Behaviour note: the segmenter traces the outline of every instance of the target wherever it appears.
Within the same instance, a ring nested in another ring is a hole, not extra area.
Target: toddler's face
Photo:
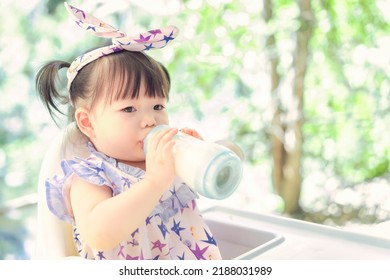
[[[116,159],[134,166],[143,166],[145,160],[145,156],[143,150],[143,141],[147,134],[154,126],[169,123],[166,108],[167,99],[159,97],[152,98],[145,95],[145,87],[141,85],[139,98],[135,99],[127,99],[115,101],[110,104],[104,104],[104,101],[98,101],[91,115],[91,122],[94,127],[95,137],[91,139],[98,151]]]

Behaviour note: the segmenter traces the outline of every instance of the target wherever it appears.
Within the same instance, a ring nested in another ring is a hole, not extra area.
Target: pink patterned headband
[[[171,40],[175,39],[179,31],[177,27],[173,26],[169,26],[162,29],[151,30],[137,35],[129,36],[99,19],[75,7],[70,5],[65,2],[65,7],[75,20],[76,24],[85,30],[93,33],[95,36],[107,38],[112,38],[112,45],[103,47],[93,50],[78,57],[71,64],[67,72],[68,83],[66,88],[69,90],[72,82],[80,70],[89,63],[99,58],[107,55],[125,50],[130,51],[136,51],[140,52],[148,50],[157,49],[165,47]]]

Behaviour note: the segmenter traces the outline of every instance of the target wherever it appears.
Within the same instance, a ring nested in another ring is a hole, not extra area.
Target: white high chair
[[[58,219],[48,208],[46,201],[45,180],[52,177],[57,174],[60,176],[63,174],[59,164],[62,159],[72,159],[74,156],[85,157],[89,154],[85,144],[86,140],[79,137],[74,137],[77,128],[73,122],[61,131],[61,132],[53,141],[47,151],[41,166],[38,187],[38,226],[35,259],[56,259],[68,257],[78,256],[74,243],[71,225]]]

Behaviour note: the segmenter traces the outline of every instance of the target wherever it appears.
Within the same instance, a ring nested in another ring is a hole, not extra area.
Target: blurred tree
[[[309,56],[309,43],[312,33],[314,18],[310,0],[298,0],[297,5],[299,10],[299,14],[297,20],[298,27],[295,31],[295,49],[293,53],[293,61],[290,69],[293,71],[291,95],[280,91],[280,77],[278,72],[279,62],[275,48],[275,34],[268,35],[266,46],[270,54],[269,58],[271,66],[270,76],[271,82],[271,90],[273,97],[274,110],[272,122],[272,132],[270,136],[272,146],[271,151],[273,162],[273,183],[277,192],[283,199],[285,204],[284,211],[291,214],[300,210],[299,202],[302,179],[301,170],[302,144],[303,140],[302,133],[302,127],[304,115],[303,109],[304,89],[304,83]],[[273,18],[273,10],[272,1],[264,0],[264,22],[269,23]]]
[[[313,211],[318,200],[326,201],[332,198],[321,196],[312,201],[309,194],[315,192],[328,195],[335,189],[354,188],[357,184],[368,183],[377,178],[389,178],[389,145],[388,141],[389,121],[389,56],[386,51],[390,41],[388,35],[389,27],[381,8],[385,1],[310,1],[298,0],[270,1],[264,0],[260,7],[245,1],[187,1],[187,7],[195,10],[187,9],[184,18],[193,20],[195,31],[190,42],[197,45],[182,44],[170,66],[174,77],[183,76],[188,83],[183,83],[175,89],[187,97],[190,105],[201,120],[206,113],[203,105],[217,99],[223,93],[226,106],[222,102],[219,112],[228,116],[234,137],[245,149],[248,160],[256,164],[272,159],[273,184],[276,191],[284,200],[284,213],[299,214],[303,202],[304,211]],[[321,212],[328,213],[328,204],[324,202]],[[188,31],[188,22],[181,22],[180,26]],[[188,84],[196,85],[188,95]],[[230,103],[230,92],[234,92],[234,102]],[[340,208],[352,206],[348,202]],[[302,199],[302,189],[306,198]],[[387,137],[380,137],[383,132]]]

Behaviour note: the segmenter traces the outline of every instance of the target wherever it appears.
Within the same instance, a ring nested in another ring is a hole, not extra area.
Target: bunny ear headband
[[[147,50],[163,48],[176,37],[179,31],[177,27],[173,26],[169,26],[161,29],[152,30],[139,34],[129,36],[99,19],[75,7],[70,5],[65,2],[65,7],[78,25],[85,30],[93,33],[95,36],[107,38],[112,38],[112,45],[103,47],[93,50],[78,57],[73,61],[68,70],[67,75],[68,80],[67,89],[69,90],[72,82],[80,70],[89,63],[99,58],[113,53],[120,52],[124,50],[141,52]]]

